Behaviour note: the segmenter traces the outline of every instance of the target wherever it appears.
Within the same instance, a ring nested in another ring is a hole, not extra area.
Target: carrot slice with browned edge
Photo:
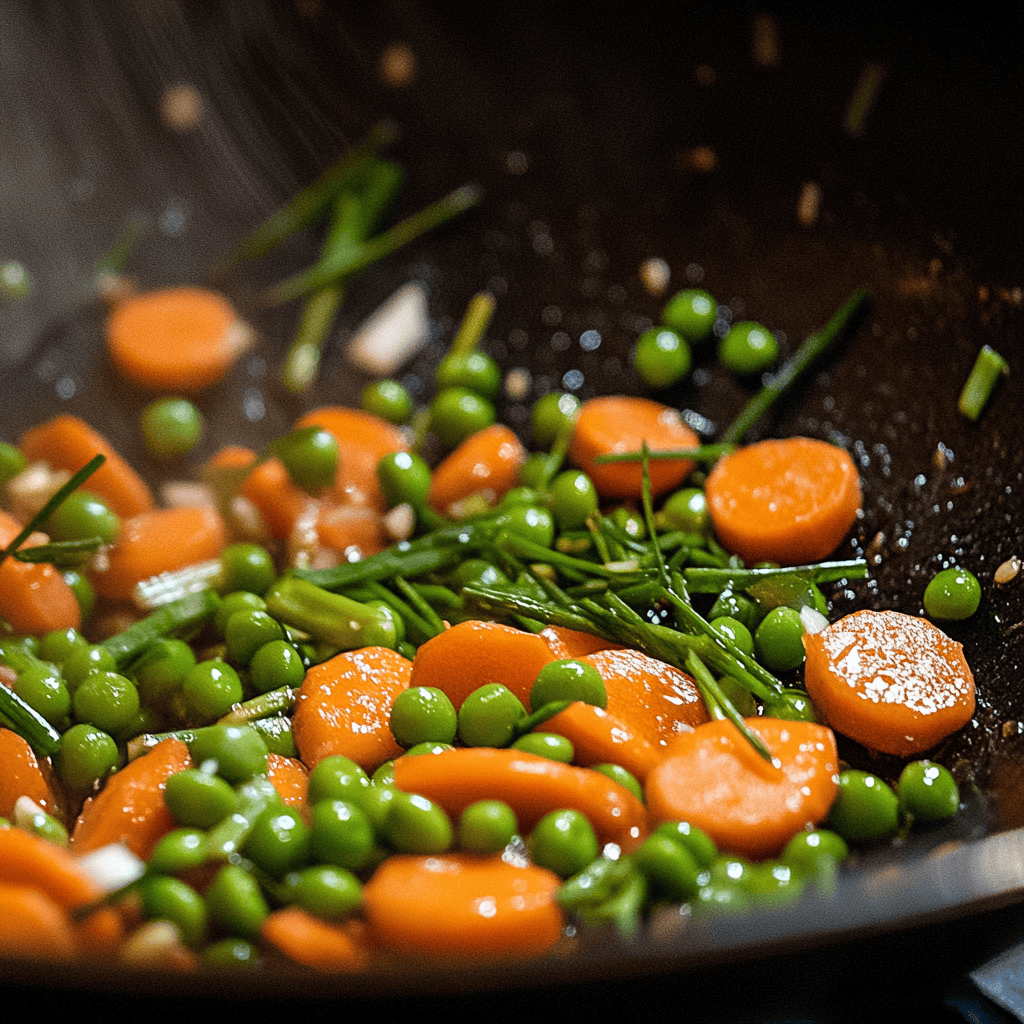
[[[522,828],[528,830],[549,811],[560,809],[575,809],[588,818],[601,842],[615,842],[624,847],[633,847],[646,831],[647,815],[643,804],[627,790],[601,773],[512,749],[477,747],[447,750],[435,755],[398,758],[394,764],[396,788],[422,796],[439,804],[455,818],[470,804],[481,799],[503,800],[512,807]]]
[[[534,865],[518,866],[503,861],[500,856],[482,857],[470,854],[455,853],[432,856],[399,855],[390,857],[379,866],[363,890],[364,909],[374,935],[393,950],[435,958],[467,960],[528,957],[542,954],[559,942],[565,922],[554,897],[561,880],[552,872]]]
[[[360,971],[367,966],[369,955],[368,949],[356,937],[354,928],[329,923],[296,906],[289,906],[275,910],[265,919],[260,931],[261,938],[296,962],[322,971],[335,973]]]
[[[5,957],[23,957],[46,960],[71,958],[80,952],[78,937],[67,912],[44,893],[27,885],[0,884],[0,952]]]
[[[844,617],[817,633],[803,636],[807,658],[804,672],[807,691],[823,720],[838,732],[873,750],[905,757],[927,750],[971,720],[975,706],[974,679],[960,645],[927,620],[895,611],[861,610]]]
[[[26,796],[53,817],[62,820],[64,815],[57,782],[54,776],[48,759],[40,760],[25,739],[11,730],[0,728],[0,817],[11,819],[15,804],[20,797]]]
[[[381,647],[370,647],[342,653],[309,669],[299,690],[293,720],[293,731],[296,745],[303,763],[312,770],[323,757],[335,754],[346,756],[371,773],[384,762],[402,753],[390,730],[390,713],[395,696],[410,685],[412,663],[392,650]]]
[[[403,430],[374,415],[361,410],[335,406],[328,406],[312,410],[298,419],[295,425],[296,430],[316,425],[332,434],[339,445],[339,467],[335,484],[329,491],[338,504],[368,504],[384,512],[386,506],[376,475],[377,465],[382,457],[393,452],[408,449],[410,439]]]
[[[706,499],[716,533],[724,546],[739,555],[749,564],[769,561],[789,566],[822,560],[834,551],[854,524],[862,502],[861,489],[856,466],[847,451],[825,442],[801,436],[760,442],[741,449],[719,460],[706,481]]]
[[[745,723],[765,743],[775,763],[767,763],[733,723],[715,719],[672,741],[662,762],[648,776],[645,792],[652,822],[685,821],[704,830],[722,851],[758,859],[777,855],[792,836],[825,820],[838,790],[838,757],[834,733],[818,723],[786,721],[767,718],[747,718]]]
[[[496,504],[518,481],[519,473],[526,456],[526,451],[514,431],[502,424],[495,424],[473,434],[456,447],[435,469],[432,475],[428,497],[431,506],[444,514],[454,514],[458,503],[473,495],[481,495],[490,506]]]
[[[29,564],[8,556],[0,566],[0,616],[17,634],[38,636],[54,630],[81,627],[81,609],[73,591],[59,571],[49,564]],[[0,547],[6,547],[20,534],[22,526],[5,512],[0,511]]]
[[[413,660],[411,686],[436,687],[446,694],[458,711],[467,696],[479,687],[498,682],[507,687],[527,706],[531,689],[538,673],[543,666],[556,659],[547,644],[538,635],[493,622],[471,620],[459,623],[432,638],[419,647]]]
[[[140,858],[147,859],[160,838],[175,827],[175,821],[164,800],[167,778],[192,764],[188,748],[180,739],[168,738],[108,778],[98,794],[86,800],[71,836],[72,849],[78,855],[114,843],[123,844]]]
[[[62,414],[26,431],[19,440],[19,449],[29,462],[44,462],[54,469],[63,470],[73,475],[98,454],[102,454],[107,461],[88,478],[85,489],[97,495],[120,517],[129,518],[154,507],[153,495],[145,483],[103,436],[76,416]]]
[[[224,296],[205,288],[190,286],[155,290],[127,296],[117,303],[108,317],[106,328],[106,343],[111,360],[122,375],[140,386],[154,391],[190,393],[210,386],[221,380],[238,357],[251,346],[255,335],[237,316],[232,306]]]
[[[570,443],[569,454],[574,463],[588,473],[601,497],[619,499],[640,498],[642,494],[642,466],[640,462],[597,463],[598,456],[640,451],[644,442],[651,451],[697,448],[700,443],[699,438],[683,421],[678,410],[649,399],[618,395],[594,398],[582,403]],[[694,466],[690,459],[649,461],[650,480],[653,494],[660,495],[680,485]]]
[[[125,520],[119,540],[107,551],[103,563],[94,563],[89,577],[97,593],[112,600],[131,600],[136,584],[160,574],[173,571],[217,557],[225,544],[227,533],[219,512],[212,506],[203,505],[153,510]]]

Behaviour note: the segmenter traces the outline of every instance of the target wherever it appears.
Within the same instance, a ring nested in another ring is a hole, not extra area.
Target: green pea
[[[486,684],[474,691],[466,698],[458,712],[458,737],[468,746],[505,747],[512,741],[516,723],[527,714],[520,700],[506,687],[499,683]]]
[[[712,621],[721,617],[730,617],[746,626],[749,631],[753,632],[764,617],[764,611],[754,599],[743,593],[737,593],[727,590],[719,595],[714,602],[708,614],[708,618]]]
[[[758,659],[770,672],[785,672],[798,668],[805,661],[805,652],[802,640],[804,628],[799,612],[792,608],[781,606],[770,610],[758,626],[753,637]]]
[[[377,773],[375,773],[374,782],[365,790],[359,794],[358,805],[363,811],[369,821],[375,835],[382,835],[386,818],[393,798],[398,791],[393,785],[393,762],[387,762],[392,771],[391,783],[385,783],[377,780]]]
[[[320,760],[310,773],[309,778],[307,799],[311,805],[326,799],[336,799],[346,801],[361,806],[363,796],[371,784],[366,772],[352,760],[342,755],[329,755]]]
[[[487,399],[474,391],[461,387],[453,387],[440,390],[431,403],[429,417],[430,428],[446,447],[453,448],[470,436],[491,425],[497,420],[495,406]]]
[[[658,891],[670,900],[684,902],[693,897],[698,890],[701,866],[687,849],[667,835],[654,833],[645,840],[631,855],[634,862]]]
[[[456,711],[450,700],[442,690],[432,687],[409,687],[397,695],[393,703],[390,716],[390,728],[395,739],[402,747],[409,748],[425,742],[450,744],[456,736],[458,723]]]
[[[415,452],[400,451],[383,455],[377,464],[376,474],[381,490],[389,508],[406,502],[418,508],[426,502],[431,480],[431,471],[425,460]]]
[[[548,474],[549,456],[543,452],[533,452],[528,454],[520,469],[519,478],[522,485],[532,489],[539,494],[548,486]]]
[[[684,379],[689,373],[692,366],[692,357],[688,343],[681,334],[669,327],[657,326],[648,330],[641,335],[632,356],[633,367],[643,382],[653,388],[662,389],[670,387]]]
[[[384,837],[393,848],[404,853],[427,854],[437,854],[447,851],[454,843],[454,831],[451,821],[443,808],[424,797],[396,790],[393,794],[383,826]]]
[[[145,878],[139,890],[144,913],[149,920],[157,919],[170,921],[176,926],[185,945],[195,948],[202,944],[207,934],[207,909],[203,899],[191,886],[177,878],[162,876]]]
[[[413,746],[406,750],[404,756],[435,755],[454,749],[453,744],[433,741],[424,741]]]
[[[587,662],[576,659],[562,659],[547,663],[541,668],[531,689],[529,698],[531,710],[535,711],[546,704],[561,701],[581,701],[603,709],[607,707],[607,694],[603,678],[595,667]]]
[[[177,638],[166,637],[155,640],[130,668],[143,704],[157,708],[166,706],[187,675],[196,666],[196,659],[191,647],[184,641]]]
[[[532,487],[523,484],[509,489],[498,503],[498,507],[503,509],[516,505],[539,505],[546,499],[544,493]]]
[[[235,810],[236,796],[229,783],[217,775],[198,768],[186,768],[169,776],[164,788],[164,801],[178,824],[187,828],[208,829],[222,821]]]
[[[485,353],[475,349],[469,352],[451,352],[442,359],[437,368],[435,375],[437,389],[464,388],[477,393],[492,402],[498,398],[501,387],[501,371],[496,361]]]
[[[781,861],[764,861],[753,866],[746,887],[747,891],[759,900],[778,904],[791,901],[800,896],[806,885],[807,877],[805,873],[797,870],[789,864]]]
[[[807,693],[799,689],[785,688],[780,694],[771,696],[765,699],[763,705],[763,712],[765,716],[784,720],[816,722],[820,720]]]
[[[462,563],[451,573],[449,578],[453,586],[460,589],[471,584],[481,584],[487,586],[506,583],[510,582],[507,575],[496,566],[482,559],[468,559]]]
[[[550,392],[536,401],[531,410],[531,428],[534,441],[539,448],[549,449],[562,429],[576,421],[581,405],[580,400],[573,394],[565,392]]]
[[[234,705],[241,702],[243,698],[241,682],[237,673],[229,664],[215,659],[200,662],[189,672],[182,684],[181,691],[188,707],[199,722],[215,721],[228,713]]]
[[[742,622],[729,616],[722,616],[710,621],[712,630],[717,633],[744,653],[752,657],[754,653],[754,639],[750,631]]]
[[[213,622],[214,627],[219,634],[223,636],[227,621],[236,612],[244,610],[251,610],[266,611],[267,605],[263,597],[255,593],[247,591],[233,591],[224,596],[214,615]]]
[[[689,851],[701,868],[708,869],[714,864],[718,856],[718,851],[712,839],[700,828],[684,821],[670,821],[659,824],[652,834],[666,835]]]
[[[620,506],[612,511],[610,517],[613,523],[634,540],[643,540],[647,534],[646,525],[642,517],[625,506]]]
[[[148,450],[156,457],[164,459],[175,459],[191,452],[203,435],[203,418],[197,407],[187,399],[179,397],[168,397],[155,400],[142,411],[140,422],[144,441]]]
[[[54,541],[66,541],[83,540],[98,537],[103,544],[112,544],[120,534],[122,526],[121,519],[97,496],[81,488],[71,493],[47,519],[47,532]]]
[[[498,529],[523,538],[545,547],[551,547],[555,536],[555,524],[552,514],[545,508],[538,506],[513,506],[502,511],[495,521]]]
[[[204,863],[206,852],[205,833],[199,829],[190,827],[180,827],[172,830],[160,838],[154,847],[146,867],[150,872],[169,875],[181,873],[197,867]]]
[[[82,647],[77,647],[69,653],[62,667],[62,675],[68,688],[73,692],[89,674],[95,671],[104,671],[113,672],[117,671],[117,664],[113,654],[106,648],[100,645],[90,645]]]
[[[750,717],[759,714],[757,703],[752,694],[736,677],[726,675],[718,678],[718,686],[726,698],[743,717]]]
[[[201,955],[203,962],[209,966],[216,968],[253,968],[259,963],[259,951],[255,945],[241,938],[230,936],[211,943],[204,948]]]
[[[661,509],[662,514],[671,528],[698,535],[705,535],[711,530],[711,520],[704,491],[698,488],[688,487],[676,491],[667,498]]]
[[[223,590],[228,593],[240,591],[262,595],[267,591],[276,579],[276,571],[273,558],[264,546],[254,543],[240,542],[225,547],[221,553],[220,558],[223,574]]]
[[[845,859],[848,855],[848,848],[846,842],[838,833],[824,829],[798,832],[789,840],[784,848],[780,859],[794,868],[807,874],[819,874],[824,869],[830,871],[835,864]]]
[[[270,911],[257,881],[239,865],[229,864],[220,869],[213,879],[205,893],[205,900],[209,917],[231,935],[252,939],[258,937],[260,930]]]
[[[227,655],[236,664],[247,666],[258,649],[265,644],[272,641],[284,639],[284,630],[280,623],[265,611],[255,610],[240,610],[231,615],[225,623],[224,636]]]
[[[71,708],[71,696],[60,674],[49,663],[42,662],[27,666],[18,676],[13,687],[14,693],[24,701],[52,725],[58,724],[68,715]]]
[[[568,878],[584,868],[598,856],[600,847],[594,830],[587,817],[578,811],[570,809],[560,809],[548,813],[539,820],[527,840],[527,846],[535,863],[552,871],[563,878]]]
[[[330,921],[343,920],[357,911],[362,903],[362,887],[356,876],[346,869],[331,865],[315,865],[286,876],[284,881],[289,901],[317,917]]]
[[[190,752],[195,761],[201,764],[210,761],[216,762],[216,773],[234,786],[266,772],[268,752],[266,743],[260,733],[249,725],[213,724],[197,731],[189,744]]]
[[[900,809],[915,821],[928,823],[947,819],[955,815],[960,803],[959,788],[951,773],[944,767],[928,760],[919,760],[904,766],[898,781],[898,790]]]
[[[56,766],[61,780],[68,789],[77,794],[89,791],[99,782],[114,772],[120,765],[120,757],[116,743],[108,733],[92,725],[78,724],[70,727],[61,738],[61,744],[56,756]]]
[[[74,715],[79,721],[91,724],[111,734],[118,734],[133,721],[139,710],[140,705],[138,692],[131,680],[117,672],[96,670],[87,675],[75,690],[71,699]]]
[[[625,768],[619,764],[600,764],[592,766],[592,770],[597,771],[622,786],[643,803],[645,799],[643,788],[637,778]]]
[[[379,417],[390,423],[397,425],[405,424],[411,419],[414,407],[412,398],[409,392],[402,384],[392,379],[384,379],[368,384],[361,393],[360,405],[363,410]]]
[[[681,334],[690,342],[697,343],[710,335],[717,316],[717,305],[714,299],[708,292],[697,289],[686,289],[678,292],[670,299],[661,312],[661,321]]]
[[[863,841],[880,839],[895,832],[899,824],[899,801],[894,791],[883,780],[872,774],[861,770],[849,769],[840,774],[838,794],[829,815],[829,826],[844,839],[850,841]]]
[[[274,453],[285,466],[293,483],[310,494],[317,494],[334,483],[339,463],[339,449],[337,441],[329,431],[317,426],[310,426],[297,429],[277,441],[271,446]]]
[[[479,853],[498,853],[505,849],[517,833],[518,825],[515,813],[511,807],[502,801],[494,800],[481,800],[473,803],[466,807],[460,816],[457,829],[458,845],[463,850]]]
[[[311,812],[310,839],[310,852],[316,861],[351,870],[359,870],[367,863],[375,844],[374,830],[366,813],[356,804],[346,800],[326,799],[313,804]]]
[[[589,519],[597,513],[599,504],[597,490],[589,475],[581,471],[567,470],[557,475],[550,485],[550,510],[560,530],[576,530],[585,528]]]
[[[747,321],[734,324],[722,340],[719,347],[719,360],[731,371],[739,375],[752,375],[768,370],[778,359],[778,345],[774,335],[757,322]]]
[[[302,684],[306,669],[298,650],[284,639],[270,641],[260,646],[253,655],[249,663],[249,676],[252,687],[257,693],[267,693],[287,687],[295,688]]]
[[[77,629],[69,628],[51,631],[40,639],[39,646],[36,653],[38,658],[59,665],[63,663],[72,651],[88,646],[88,642]]]
[[[289,806],[271,806],[264,810],[255,820],[243,846],[243,852],[260,868],[275,878],[280,878],[306,864],[311,850],[310,829],[306,826],[299,811]]]
[[[930,617],[941,620],[961,620],[969,618],[977,611],[981,598],[981,588],[978,579],[968,570],[960,568],[950,568],[938,572],[926,587],[923,600],[925,610]]]
[[[575,750],[570,740],[557,734],[542,732],[530,732],[516,739],[510,746],[514,749],[544,757],[565,764],[571,764],[575,756]]]
[[[8,442],[0,442],[0,484],[8,482],[27,468],[27,460],[20,450]]]
[[[91,616],[95,603],[95,595],[93,587],[86,575],[76,569],[64,569],[62,573],[63,578],[73,593],[80,609],[82,622],[87,623]]]

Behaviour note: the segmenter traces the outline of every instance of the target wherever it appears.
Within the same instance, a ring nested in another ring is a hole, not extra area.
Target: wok
[[[431,340],[400,372],[411,387],[424,387],[471,295],[487,287],[499,300],[485,346],[506,367],[528,370],[529,394],[504,400],[501,416],[528,436],[528,404],[548,389],[570,387],[582,396],[643,388],[629,366],[628,351],[674,289],[699,283],[739,318],[764,322],[788,353],[863,284],[873,293],[869,311],[750,437],[805,433],[841,443],[858,458],[865,508],[844,554],[871,557],[871,580],[831,592],[833,616],[868,605],[920,613],[924,583],[950,562],[974,570],[985,592],[979,613],[947,630],[964,645],[980,687],[976,719],[934,754],[955,771],[969,808],[950,831],[866,857],[831,903],[798,918],[720,922],[702,939],[672,937],[623,951],[609,940],[576,962],[533,969],[317,982],[314,997],[397,1000],[429,994],[502,990],[506,1010],[533,1004],[520,985],[542,985],[549,1006],[668,1006],[680,989],[709,1020],[793,1005],[831,1020],[837,1006],[888,1005],[940,1000],[956,978],[1020,935],[1022,768],[1024,584],[993,584],[994,569],[1023,548],[1021,76],[1011,37],[995,24],[961,24],[960,15],[905,16],[867,4],[828,10],[599,4],[573,9],[531,3],[499,8],[389,1],[364,10],[332,2],[96,5],[39,1],[0,9],[0,258],[19,258],[36,279],[29,298],[0,308],[1,391],[6,438],[59,409],[81,413],[130,453],[137,449],[135,418],[148,397],[113,379],[100,345],[101,313],[91,291],[93,264],[132,222],[140,229],[128,269],[143,287],[201,280],[229,244],[293,194],[383,117],[401,130],[394,151],[408,174],[395,216],[411,212],[468,180],[483,187],[484,201],[460,220],[372,267],[348,291],[317,385],[301,403],[278,385],[279,364],[297,320],[295,308],[259,309],[251,300],[261,286],[314,260],[319,239],[302,236],[225,285],[260,332],[256,349],[200,401],[209,426],[198,460],[223,440],[265,441],[288,426],[301,404],[356,400],[365,379],[345,362],[345,342],[366,316],[411,279],[428,292]],[[698,349],[693,378],[659,397],[692,411],[711,434],[731,421],[751,391],[719,370],[711,349]],[[983,343],[1000,351],[1011,367],[977,424],[957,415],[957,395]],[[198,995],[311,996],[309,979],[199,983]],[[159,115],[165,89],[184,82],[198,90],[203,114],[191,131],[174,131]],[[64,984],[165,995],[175,983],[111,970],[109,977],[68,975]],[[382,77],[381,54],[398,42],[415,58],[415,75],[403,86]],[[42,999],[54,979],[8,964],[4,977]],[[846,743],[842,757],[892,778],[899,766]],[[672,274],[662,295],[645,286],[641,266],[656,257]],[[808,996],[794,976],[826,978],[839,997]],[[737,958],[751,987],[731,983]],[[858,983],[862,970],[879,978],[879,990]]]

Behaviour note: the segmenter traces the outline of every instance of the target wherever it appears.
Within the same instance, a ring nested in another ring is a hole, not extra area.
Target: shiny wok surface
[[[0,257],[22,259],[38,282],[29,301],[0,310],[1,388],[7,438],[59,408],[83,414],[128,451],[136,450],[135,417],[147,397],[113,380],[99,345],[100,312],[88,295],[93,264],[134,217],[143,229],[128,269],[145,287],[199,279],[233,239],[286,199],[382,117],[402,129],[395,152],[408,173],[397,213],[408,213],[467,180],[483,185],[486,200],[462,220],[372,268],[349,291],[319,384],[305,402],[352,401],[365,381],[344,362],[344,342],[368,313],[408,280],[421,281],[429,295],[433,342],[403,372],[410,383],[425,382],[471,295],[486,286],[499,298],[485,347],[507,367],[528,371],[529,394],[503,403],[502,416],[525,431],[529,402],[549,388],[572,386],[582,396],[641,388],[628,366],[629,348],[665,300],[644,288],[639,267],[654,256],[671,268],[670,290],[699,282],[740,319],[758,319],[779,335],[784,353],[827,319],[855,287],[867,284],[875,300],[860,324],[752,436],[804,433],[841,442],[860,460],[866,508],[844,553],[872,556],[872,579],[831,593],[834,615],[868,605],[920,612],[923,587],[937,569],[953,561],[977,573],[986,596],[975,619],[947,630],[964,644],[980,687],[976,721],[935,752],[975,797],[955,841],[1024,823],[1020,797],[1024,594],[1021,580],[996,588],[991,573],[1012,554],[1024,555],[1021,297],[1021,74],[1008,41],[990,25],[966,32],[938,15],[925,22],[856,9],[759,19],[759,11],[624,11],[605,4],[575,12],[383,3],[364,13],[333,4],[32,4],[0,10]],[[593,948],[576,963],[527,972],[538,982],[692,970],[698,965],[876,931],[1013,902],[1024,882],[1009,869],[997,891],[963,888],[964,861],[949,861],[947,876],[914,873],[914,850],[895,850],[884,862],[931,891],[928,907],[895,897],[869,922],[822,910],[818,923],[773,933],[730,921],[707,955],[683,937],[629,951]],[[288,425],[299,405],[276,384],[279,364],[298,310],[258,310],[250,300],[256,288],[312,261],[319,241],[310,234],[225,285],[261,333],[258,348],[202,404],[211,427],[201,458],[221,440],[265,440]],[[750,392],[720,372],[710,350],[698,350],[694,379],[663,397],[721,429]],[[955,402],[978,349],[988,342],[1012,367],[978,425],[960,419]],[[173,132],[159,117],[165,88],[185,82],[199,90],[204,116],[193,131]],[[395,42],[408,46],[418,62],[415,78],[403,88],[383,84],[380,55]],[[859,129],[846,124],[852,96],[873,75],[881,83]],[[899,768],[848,743],[842,756],[891,777]],[[523,980],[502,971],[447,982],[475,990]],[[374,981],[378,994],[405,990],[393,977]],[[331,981],[326,994],[357,992],[361,985]],[[851,887],[872,878],[870,861]]]

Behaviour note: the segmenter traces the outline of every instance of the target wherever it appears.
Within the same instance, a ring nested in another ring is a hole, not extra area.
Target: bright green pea
[[[845,841],[838,833],[824,829],[798,832],[787,842],[780,859],[797,870],[809,874],[816,874],[821,872],[823,868],[830,871],[834,864],[844,860],[848,855],[848,847]]]
[[[671,821],[658,824],[653,834],[665,834],[689,851],[701,868],[708,869],[714,864],[718,856],[718,851],[712,839],[700,828],[684,821],[680,822]]]
[[[550,510],[560,530],[574,530],[583,529],[591,517],[597,513],[599,504],[597,490],[588,474],[577,470],[566,470],[555,477],[550,486]]]
[[[187,828],[208,829],[220,822],[235,810],[236,796],[229,783],[219,776],[198,768],[186,768],[169,776],[164,788],[164,801],[178,824]]]
[[[676,491],[667,498],[661,509],[662,515],[672,528],[699,535],[706,535],[711,529],[711,519],[704,491],[698,488],[687,487]]]
[[[68,729],[62,736],[60,747],[56,756],[56,766],[60,777],[65,786],[75,793],[80,794],[91,790],[95,784],[113,773],[120,765],[120,757],[116,743],[108,733],[92,725],[77,724]]]
[[[460,816],[457,829],[458,846],[463,850],[479,853],[499,853],[507,847],[518,831],[518,824],[515,813],[511,807],[502,801],[494,800],[481,800],[473,803],[466,807]]]
[[[947,819],[955,815],[960,803],[959,789],[953,776],[946,768],[927,760],[919,760],[904,766],[898,781],[898,790],[900,809],[915,821],[928,823]]]
[[[234,613],[227,619],[224,629],[224,637],[227,655],[236,664],[247,666],[258,649],[268,642],[284,639],[284,630],[280,623],[265,611],[255,610],[242,610]]]
[[[156,400],[146,407],[141,414],[140,423],[146,447],[154,456],[164,459],[173,459],[188,454],[200,440],[203,430],[203,418],[197,407],[185,398],[177,397],[168,397]]]
[[[619,764],[600,764],[592,766],[592,770],[596,771],[622,786],[630,792],[643,803],[645,799],[643,788],[637,778],[625,768]]]
[[[779,904],[793,900],[800,896],[806,885],[807,875],[803,872],[797,870],[789,864],[779,861],[764,861],[753,866],[746,887],[749,893],[762,901]]]
[[[449,744],[454,740],[459,722],[455,709],[447,695],[440,689],[432,687],[409,687],[398,694],[393,703],[390,716],[390,728],[395,739],[402,747],[410,748],[425,742]]]
[[[571,764],[575,756],[575,750],[570,740],[557,734],[542,732],[530,732],[516,739],[510,746],[514,749],[544,757],[565,764]]]
[[[121,519],[97,496],[85,490],[73,491],[48,518],[46,528],[52,540],[57,541],[83,540],[98,537],[103,544],[112,544],[120,534],[122,526]]]
[[[61,666],[72,651],[88,646],[88,642],[77,629],[69,628],[52,631],[41,638],[36,654],[38,658]]]
[[[742,622],[729,616],[722,616],[710,621],[712,630],[717,633],[744,653],[752,657],[754,653],[754,639],[750,631]]]
[[[150,872],[169,875],[181,873],[198,866],[204,862],[206,853],[205,833],[198,828],[181,827],[165,834],[155,845],[146,866]]]
[[[535,711],[546,704],[558,701],[581,701],[603,709],[607,707],[607,694],[604,682],[599,672],[592,664],[576,659],[562,659],[547,663],[541,668],[531,689],[529,698],[531,710]]]
[[[527,714],[520,700],[506,687],[499,683],[486,684],[474,691],[466,698],[458,712],[458,737],[468,746],[505,747],[512,741],[515,724]]]
[[[739,375],[752,375],[768,370],[778,359],[778,344],[773,334],[757,322],[747,321],[733,325],[722,340],[719,347],[719,360],[731,371]]]
[[[361,393],[360,405],[363,410],[379,417],[390,423],[397,425],[405,424],[411,419],[414,406],[410,393],[402,384],[392,379],[383,379],[368,384]]]
[[[222,589],[228,593],[240,591],[263,595],[276,580],[276,571],[273,558],[264,546],[253,543],[241,542],[227,546],[221,553],[220,558],[224,578]]]
[[[534,441],[539,448],[549,449],[561,430],[568,424],[574,423],[579,413],[581,402],[576,396],[566,392],[550,392],[536,401],[531,410],[531,428]]]
[[[374,830],[367,814],[356,804],[346,800],[324,799],[312,805],[310,832],[310,852],[316,861],[351,870],[358,870],[366,864],[375,845]]]
[[[190,885],[174,877],[155,876],[144,879],[139,890],[144,913],[147,919],[168,920],[176,926],[185,945],[195,948],[202,944],[207,934],[207,909],[203,899]]]
[[[424,797],[396,790],[393,794],[383,826],[384,837],[393,848],[404,853],[427,854],[437,854],[447,851],[454,843],[454,831],[451,821],[443,808]]]
[[[253,968],[259,963],[259,951],[255,945],[241,938],[230,936],[207,945],[202,951],[202,960],[206,965],[216,968]]]
[[[155,640],[132,666],[131,670],[143,705],[159,708],[166,706],[187,675],[197,665],[193,649],[182,639],[166,637]]]
[[[802,690],[791,688],[785,688],[780,694],[770,696],[764,700],[763,709],[764,716],[785,720],[815,722],[819,721],[816,711],[808,695]]]
[[[698,891],[701,866],[694,857],[684,846],[665,834],[653,833],[631,854],[632,860],[659,892],[670,900],[684,902],[693,897]]]
[[[8,442],[0,442],[0,484],[6,483],[22,472],[28,465],[27,460],[20,450]]]
[[[311,805],[326,799],[334,799],[346,801],[361,806],[363,796],[371,784],[366,772],[352,760],[342,755],[329,755],[320,760],[310,773],[309,778],[307,799]]]
[[[214,614],[213,623],[215,629],[222,637],[229,618],[238,611],[247,610],[266,611],[267,605],[262,596],[252,592],[239,590],[231,592],[225,595]]]
[[[496,522],[498,529],[523,538],[545,547],[551,547],[555,536],[555,524],[552,514],[545,508],[538,506],[527,506],[523,505],[507,508],[498,515]]]
[[[310,494],[316,494],[328,487],[334,482],[339,464],[339,449],[337,441],[329,431],[317,426],[310,426],[297,429],[272,444],[272,450],[285,466],[293,483]]]
[[[216,773],[233,786],[267,772],[268,751],[266,743],[261,734],[249,725],[213,724],[197,731],[189,744],[190,754],[197,763],[216,761]]]
[[[746,626],[749,631],[753,632],[764,617],[764,611],[754,599],[743,593],[735,593],[726,589],[714,601],[707,617],[712,621],[721,617],[730,617]]]
[[[497,414],[494,405],[486,398],[476,392],[463,387],[453,387],[440,390],[431,403],[429,416],[430,428],[446,447],[453,448],[470,436],[495,423]]]
[[[256,938],[270,911],[256,879],[239,865],[228,864],[218,871],[205,893],[205,901],[209,917],[229,933],[244,938]]]
[[[981,598],[981,588],[978,579],[968,570],[960,568],[950,568],[938,572],[926,587],[923,600],[925,610],[930,617],[941,620],[961,620],[969,618],[977,611]]]
[[[306,864],[311,850],[310,829],[306,826],[299,811],[291,807],[271,806],[264,810],[255,820],[243,846],[243,852],[260,868],[275,878],[280,878]]]
[[[670,387],[682,380],[688,375],[692,366],[692,357],[688,343],[681,334],[669,327],[657,326],[648,330],[641,335],[632,354],[633,367],[643,382],[652,388],[661,389]]]
[[[400,451],[383,455],[376,466],[376,476],[383,495],[389,508],[406,502],[418,508],[426,502],[431,480],[431,471],[425,460],[415,452]]]
[[[686,289],[678,292],[670,299],[661,312],[661,321],[681,334],[692,343],[700,342],[711,333],[717,314],[717,305],[714,299],[708,292],[697,289]]]
[[[433,741],[426,741],[414,745],[405,751],[404,756],[435,755],[454,749],[453,744]]]
[[[228,713],[234,705],[241,702],[243,698],[241,682],[236,671],[227,663],[214,659],[197,663],[182,683],[181,690],[187,705],[198,721],[203,722],[215,721]]]
[[[78,721],[91,724],[111,734],[118,734],[130,724],[138,713],[140,705],[138,692],[131,680],[117,672],[97,670],[86,676],[75,690],[72,699],[73,712]]]
[[[758,659],[770,672],[785,672],[798,668],[805,661],[805,651],[802,640],[804,628],[799,612],[795,609],[784,606],[771,609],[758,626],[753,637]]]
[[[469,352],[450,352],[440,361],[435,374],[436,386],[439,391],[452,388],[464,388],[477,393],[492,402],[498,398],[501,388],[501,371],[496,361],[485,353],[475,349]]]
[[[71,708],[71,696],[59,673],[49,663],[41,662],[26,667],[18,676],[14,685],[14,693],[52,725],[60,723],[68,714]]]
[[[553,871],[562,878],[567,878],[581,870],[597,857],[600,849],[594,829],[585,815],[571,808],[551,811],[539,820],[527,840],[527,845],[534,863]]]
[[[362,887],[356,876],[346,869],[331,865],[315,865],[288,875],[284,880],[289,901],[321,919],[332,921],[342,920],[350,916],[360,908],[362,901]]]
[[[500,569],[484,559],[472,558],[460,563],[449,576],[452,585],[458,589],[462,588],[471,584],[481,584],[487,586],[506,583],[510,582],[507,575]]]
[[[113,654],[106,648],[101,645],[78,646],[69,653],[62,667],[62,675],[68,688],[73,692],[89,674],[95,671],[117,672],[117,665]]]
[[[829,826],[847,841],[863,841],[880,839],[895,832],[899,824],[899,801],[894,791],[883,780],[872,774],[861,770],[849,769],[841,773],[837,796],[829,815]]]
[[[249,676],[252,687],[258,693],[266,693],[286,687],[297,688],[302,682],[306,670],[300,654],[294,646],[283,639],[276,639],[261,645],[254,653],[249,663]]]

